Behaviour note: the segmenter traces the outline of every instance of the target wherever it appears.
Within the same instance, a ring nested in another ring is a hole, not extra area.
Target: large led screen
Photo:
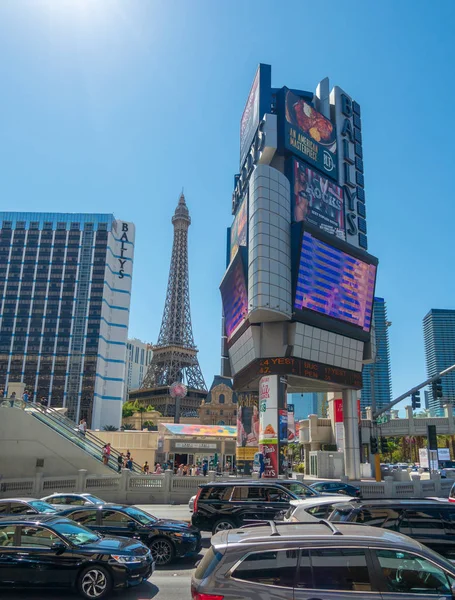
[[[225,322],[225,328],[228,341],[232,337],[245,321],[247,316],[248,308],[248,298],[245,273],[241,253],[241,249],[239,248],[224,277],[220,286]]]
[[[314,171],[300,161],[292,159],[293,173],[293,217],[296,222],[305,221],[338,238],[345,240],[343,193],[341,188],[321,174]]]
[[[231,249],[230,260],[232,260],[240,246],[247,246],[247,197],[245,197],[238,208],[231,230]]]
[[[303,99],[284,87],[284,107],[280,110],[284,112],[284,147],[294,154],[308,162],[333,179],[337,180],[337,151],[336,130],[331,121],[318,112]]]
[[[296,289],[295,308],[299,310],[308,309],[333,318],[358,326],[368,333],[370,329],[376,270],[376,266],[363,261],[314,237],[310,232],[304,230],[303,234]]]

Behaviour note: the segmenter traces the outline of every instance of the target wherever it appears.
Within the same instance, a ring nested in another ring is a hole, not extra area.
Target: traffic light
[[[380,448],[381,454],[386,454],[388,451],[388,443],[386,438],[385,437],[381,437],[380,440]]]
[[[443,398],[442,382],[441,379],[438,379],[432,382],[432,391],[433,399]]]
[[[377,438],[372,438],[374,437],[370,438],[370,442],[371,454],[378,454],[378,442]]]
[[[417,391],[413,393],[411,397],[412,399],[412,409],[414,410],[421,407],[420,391]]]

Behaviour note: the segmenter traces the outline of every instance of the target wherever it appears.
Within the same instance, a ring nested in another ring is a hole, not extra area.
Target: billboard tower
[[[198,351],[194,342],[191,320],[189,289],[188,250],[188,229],[191,222],[183,191],[172,219],[174,230],[173,246],[166,297],[161,326],[157,344],[153,346],[153,356],[140,389],[130,394],[130,399],[136,399],[151,404],[165,416],[174,416],[177,423],[180,415],[197,416],[197,410],[201,402],[207,396],[207,390],[197,357]],[[177,402],[175,394],[171,394],[171,387],[175,384],[185,384],[188,393]]]
[[[275,456],[272,471],[282,472],[280,452],[285,449],[286,393],[323,392],[337,394],[343,398],[343,416],[345,431],[345,472],[352,480],[360,477],[360,457],[357,402],[362,383],[363,362],[370,359],[370,329],[378,260],[368,253],[360,105],[337,86],[330,90],[328,78],[320,82],[315,92],[271,87],[271,66],[260,64],[257,70],[240,123],[240,172],[235,176],[232,203],[233,224],[228,231],[227,269],[220,286],[224,319],[222,355],[228,359],[236,393],[259,393],[259,447],[265,458]]]

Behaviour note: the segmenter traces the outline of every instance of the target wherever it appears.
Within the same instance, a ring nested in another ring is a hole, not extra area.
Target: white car
[[[91,494],[85,493],[77,494],[79,493],[55,493],[40,499],[47,502],[53,506],[62,509],[71,506],[89,506],[106,504],[105,501]]]
[[[284,521],[295,522],[318,520],[327,518],[335,508],[336,504],[342,503],[346,504],[347,500],[346,495],[337,495],[333,494],[330,496],[323,496],[298,500],[291,500],[291,506],[286,513],[284,517]],[[350,501],[356,501],[349,498]]]

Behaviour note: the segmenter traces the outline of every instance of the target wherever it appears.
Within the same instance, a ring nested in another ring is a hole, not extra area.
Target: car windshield
[[[128,507],[124,510],[128,515],[140,522],[143,525],[147,525],[156,522],[157,518],[137,508],[133,507]]]
[[[56,532],[73,544],[77,546],[95,542],[101,538],[98,535],[86,528],[75,523],[67,522],[58,522],[54,527]]]
[[[85,499],[88,501],[93,502],[91,503],[98,505],[102,505],[106,503],[101,499],[95,496],[89,495],[85,495],[84,498]]]
[[[318,493],[307,486],[298,482],[287,484],[283,484],[287,489],[299,497],[303,498],[304,497],[311,497],[318,496]]]
[[[56,510],[52,505],[47,502],[43,501],[37,501],[39,500],[35,501],[29,501],[29,505],[41,513],[54,513],[57,511]]]

